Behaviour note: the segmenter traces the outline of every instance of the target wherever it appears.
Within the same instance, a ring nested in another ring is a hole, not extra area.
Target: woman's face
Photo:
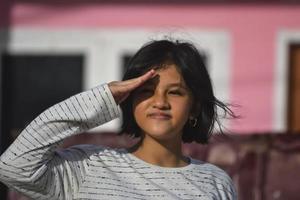
[[[190,115],[193,103],[193,97],[184,80],[175,65],[170,65],[165,68],[159,69],[156,77],[150,80],[136,90],[133,95],[133,111],[136,122],[141,129],[143,133],[156,139],[160,140],[181,139],[182,130]]]

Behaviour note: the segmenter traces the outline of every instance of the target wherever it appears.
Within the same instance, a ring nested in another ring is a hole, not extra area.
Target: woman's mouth
[[[167,120],[171,118],[171,115],[166,113],[160,112],[153,112],[155,113],[151,113],[147,115],[148,117],[154,119]]]

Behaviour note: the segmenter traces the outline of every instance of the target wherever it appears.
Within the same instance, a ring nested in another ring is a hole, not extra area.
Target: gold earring
[[[192,118],[192,116],[189,120],[189,123],[194,129],[197,125],[197,118]]]

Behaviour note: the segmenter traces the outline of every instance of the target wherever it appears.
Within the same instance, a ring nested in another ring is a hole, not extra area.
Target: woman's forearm
[[[49,171],[48,164],[52,159],[57,146],[67,137],[80,133],[109,121],[119,116],[118,108],[113,98],[107,85],[103,85],[99,86],[71,97],[53,106],[46,110],[33,120],[21,133],[5,152],[0,156],[0,181],[10,186],[16,186],[24,184],[28,184],[28,187],[34,187],[34,185],[38,184],[39,180],[44,181],[40,176],[46,176],[45,172]]]

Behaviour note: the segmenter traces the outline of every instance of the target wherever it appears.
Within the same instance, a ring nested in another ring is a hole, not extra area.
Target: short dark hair
[[[210,77],[204,61],[204,57],[192,43],[184,41],[174,40],[156,40],[148,43],[138,50],[136,54],[131,58],[127,65],[127,70],[124,75],[123,80],[131,79],[141,75],[153,68],[157,69],[169,64],[174,64],[179,70],[187,85],[193,94],[195,103],[200,102],[199,115],[195,117],[197,118],[197,125],[194,127],[188,122],[184,125],[182,139],[183,142],[188,143],[195,142],[204,144],[208,143],[210,137],[214,130],[214,126],[217,122],[221,134],[223,131],[220,122],[220,117],[217,111],[218,107],[222,109],[225,113],[226,116],[228,114],[234,118],[234,114],[230,108],[224,103],[220,101],[214,96],[213,89]],[[121,130],[119,134],[128,134],[134,137],[141,137],[141,131],[134,118],[132,104],[132,94],[127,99],[120,104],[123,115],[123,122]]]

